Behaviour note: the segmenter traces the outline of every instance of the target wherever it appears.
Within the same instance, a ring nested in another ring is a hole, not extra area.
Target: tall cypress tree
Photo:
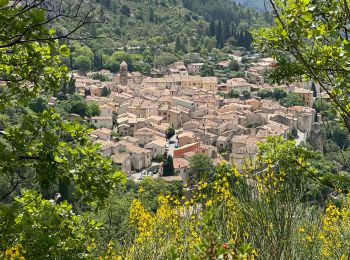
[[[71,95],[75,93],[76,89],[75,84],[76,81],[73,75],[70,78],[70,79],[67,86],[67,90],[68,94],[72,94]]]
[[[236,36],[236,25],[234,21],[231,23],[231,36],[233,36],[237,41]]]
[[[223,30],[223,25],[222,20],[219,20],[219,22],[217,26],[216,32],[217,48],[221,49],[221,47],[222,49],[224,45]]]
[[[253,39],[253,37],[251,33],[247,30],[246,29],[244,36],[245,43],[244,47],[249,50],[250,48],[251,50],[251,46]]]
[[[155,15],[154,10],[151,6],[150,10],[149,21],[150,22],[154,23],[155,21]]]
[[[178,35],[176,39],[175,46],[175,52],[178,52],[183,51],[184,47],[181,41],[181,39],[179,35]]]
[[[166,160],[163,164],[163,176],[170,176],[174,175],[174,172],[173,159],[171,155],[168,155],[167,159]]]
[[[231,36],[231,32],[230,29],[229,24],[228,22],[224,22],[224,31],[223,38],[225,43]]]
[[[213,18],[212,18],[210,23],[209,26],[209,36],[213,37],[214,35],[215,37],[215,22]]]
[[[315,82],[312,82],[311,85],[311,89],[313,92],[313,97],[317,97],[317,92]]]

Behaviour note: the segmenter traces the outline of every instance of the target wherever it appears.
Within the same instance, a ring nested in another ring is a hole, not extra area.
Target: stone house
[[[183,130],[198,129],[199,127],[199,123],[194,121],[190,121],[183,124]]]
[[[314,109],[307,107],[298,106],[288,107],[288,112],[292,114],[295,117],[293,118],[297,118],[297,128],[301,131],[305,133],[310,133],[312,128],[312,124],[314,123],[315,119],[315,115],[316,113]]]
[[[182,180],[186,183],[189,178],[189,161],[183,158],[174,158],[173,160],[173,164],[175,172],[177,175],[181,176]]]
[[[250,105],[252,110],[252,111],[256,111],[257,110],[261,107],[261,103],[260,100],[256,99],[249,99],[245,101],[246,106],[247,105]]]
[[[123,136],[129,136],[130,134],[130,125],[128,124],[122,123],[124,124],[119,124],[117,128],[118,129],[118,133]]]
[[[146,144],[144,148],[150,150],[152,153],[152,158],[154,159],[158,156],[162,156],[166,151],[165,145],[166,147],[166,143],[165,139],[158,139],[158,138],[153,141],[147,144]]]
[[[140,146],[144,146],[149,143],[155,140],[156,139],[164,139],[165,141],[165,134],[149,128],[147,127],[143,128],[141,128],[135,131],[133,136],[138,140]]]
[[[187,77],[182,77],[180,78],[181,86],[182,90],[184,88],[201,88],[202,86],[202,78],[199,76],[185,76]]]
[[[94,117],[91,117],[90,122],[94,124],[99,128],[105,128],[112,129],[113,123],[113,121],[112,116],[98,116]]]
[[[202,80],[202,88],[215,93],[218,91],[218,81],[217,77],[203,77]]]
[[[191,112],[190,110],[183,107],[177,106],[178,107],[173,107],[169,110],[168,111],[168,121],[172,127],[177,128],[181,127],[185,123],[189,121],[190,120]]]
[[[219,151],[222,151],[227,150],[231,147],[229,146],[230,138],[227,136],[219,136],[217,140],[216,141],[216,146]]]
[[[110,107],[107,105],[103,105],[101,106],[100,107],[101,112],[100,116],[108,116],[108,117],[112,116],[112,111],[111,107]]]
[[[195,143],[197,140],[195,136],[192,132],[184,132],[178,135],[179,143],[179,147],[182,147],[188,144]]]
[[[171,104],[173,106],[181,106],[188,109],[192,111],[195,111],[197,108],[196,104],[192,101],[188,100],[178,97],[172,97]]]
[[[108,157],[112,155],[114,151],[115,143],[111,141],[98,140],[93,143],[98,144],[100,144],[99,150],[102,156],[107,157]]]
[[[140,170],[144,168],[147,168],[151,166],[152,157],[152,153],[148,150],[134,145],[126,141],[121,141],[115,144],[116,153],[129,153],[131,160],[131,165],[132,169],[136,170]]]
[[[226,81],[227,86],[230,90],[233,89],[238,90],[241,95],[243,91],[246,91],[251,92],[251,84],[246,81],[245,79],[241,78],[232,78],[234,79],[230,79]]]
[[[200,73],[201,70],[204,65],[204,63],[191,63],[187,65],[187,69],[189,74],[196,74]]]
[[[291,91],[297,94],[302,97],[302,98],[304,102],[305,106],[310,107],[314,106],[313,105],[313,91],[302,88],[293,88],[295,89]]]
[[[91,138],[93,138],[95,140],[99,139],[102,140],[107,141],[111,140],[111,135],[112,131],[109,129],[105,128],[101,128],[101,129],[94,130],[94,131],[90,133]]]
[[[218,153],[217,150],[216,146],[215,148],[214,146],[201,144],[199,150],[199,152],[205,154],[210,158],[216,158]]]
[[[114,163],[119,166],[122,172],[126,174],[131,174],[131,158],[129,154],[127,153],[122,153],[116,152],[112,157]]]

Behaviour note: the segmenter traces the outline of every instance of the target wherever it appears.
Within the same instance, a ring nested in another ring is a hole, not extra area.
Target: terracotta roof
[[[174,157],[173,162],[174,169],[187,168],[189,165],[189,161],[183,158],[175,158]]]

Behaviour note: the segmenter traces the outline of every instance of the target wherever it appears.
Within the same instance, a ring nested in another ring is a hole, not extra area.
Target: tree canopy
[[[288,78],[292,79],[299,78],[308,78],[319,84],[323,90],[327,93],[336,105],[339,115],[350,132],[350,116],[348,88],[348,80],[349,69],[348,62],[350,54],[349,31],[348,25],[350,20],[349,5],[348,1],[325,0],[315,1],[311,1],[307,0],[303,1],[292,0],[287,2],[270,0],[271,6],[271,11],[275,17],[273,27],[261,29],[255,33],[257,47],[263,50],[268,51],[277,57],[283,54],[288,54],[291,58],[279,63],[281,70],[289,74]],[[292,65],[300,69],[289,70]]]

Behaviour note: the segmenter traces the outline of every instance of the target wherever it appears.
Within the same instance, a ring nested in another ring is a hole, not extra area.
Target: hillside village
[[[154,163],[165,154],[170,154],[173,158],[173,164],[177,177],[163,177],[183,180],[186,184],[188,177],[189,159],[196,153],[206,153],[215,164],[223,160],[235,163],[240,172],[245,161],[254,158],[257,153],[257,143],[270,135],[278,135],[287,138],[292,131],[298,130],[300,142],[311,137],[320,121],[312,107],[315,98],[309,81],[286,86],[272,86],[264,82],[265,71],[272,69],[276,62],[270,58],[261,58],[247,69],[244,78],[232,78],[220,84],[217,77],[202,77],[198,75],[204,63],[185,64],[181,62],[176,62],[169,66],[160,68],[155,72],[162,77],[147,77],[138,72],[129,72],[125,61],[121,64],[119,73],[113,74],[108,71],[99,72],[110,80],[103,82],[92,79],[91,74],[84,76],[74,74],[76,81],[76,91],[85,96],[88,103],[94,103],[99,105],[101,112],[100,116],[86,118],[98,128],[90,134],[94,142],[101,144],[100,151],[105,156],[110,156],[117,165],[127,174],[144,172],[138,178],[152,171],[162,177],[161,165]],[[302,96],[305,106],[284,107],[272,99],[262,99],[256,95],[259,90],[272,90],[278,87]],[[241,95],[245,92],[251,93],[249,98],[229,98],[229,92],[236,89]],[[170,139],[166,140],[166,130],[173,127],[177,133]],[[217,66],[228,66],[229,61],[221,61]],[[70,114],[71,120],[79,119],[78,115]],[[316,86],[318,95],[326,96]],[[103,92],[108,88],[107,97]]]

